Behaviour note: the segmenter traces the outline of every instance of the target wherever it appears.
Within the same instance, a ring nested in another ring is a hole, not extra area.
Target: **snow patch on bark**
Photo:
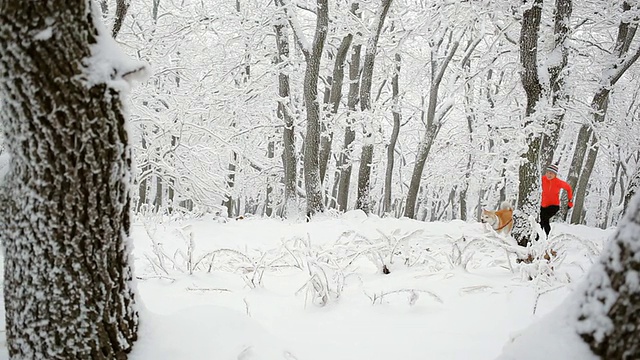
[[[91,56],[82,60],[85,67],[82,78],[88,88],[104,83],[110,87],[122,91],[129,91],[133,81],[144,81],[148,78],[150,73],[149,66],[145,62],[134,60],[127,56],[105,27],[100,16],[100,11],[94,1],[89,1],[92,8],[91,15],[95,26],[97,30],[96,43],[91,46]]]

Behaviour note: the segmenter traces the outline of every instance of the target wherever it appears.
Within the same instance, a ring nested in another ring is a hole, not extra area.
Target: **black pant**
[[[540,210],[540,224],[541,226],[544,230],[547,236],[549,235],[550,231],[550,224],[549,220],[559,211],[560,207],[557,205],[550,205],[552,206],[545,207],[541,207]]]

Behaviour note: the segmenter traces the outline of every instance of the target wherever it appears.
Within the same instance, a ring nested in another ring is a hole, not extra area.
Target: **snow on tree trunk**
[[[284,170],[284,213],[287,214],[288,207],[295,204],[296,194],[296,184],[297,164],[296,157],[294,120],[288,109],[290,101],[290,88],[289,77],[285,68],[287,63],[283,61],[289,57],[289,44],[287,39],[286,28],[284,24],[277,24],[275,27],[276,40],[278,52],[277,62],[279,71],[278,76],[278,92],[279,98],[277,109],[277,115],[280,120],[284,122],[283,137],[283,151],[282,158]]]
[[[617,231],[606,244],[599,258],[591,267],[581,282],[571,294],[557,308],[522,331],[506,344],[498,360],[535,359],[589,359],[616,360],[637,359],[640,351],[640,278],[638,270],[640,269],[640,196],[635,196],[631,201],[627,214],[620,222]]]
[[[527,150],[523,157],[519,170],[519,192],[517,206],[518,210],[514,214],[514,226],[512,235],[519,244],[526,246],[532,231],[529,218],[537,214],[539,206],[539,190],[540,174],[538,164],[541,139],[540,134],[529,128],[535,126],[536,118],[534,114],[542,93],[542,87],[539,80],[537,55],[538,47],[538,36],[542,11],[542,0],[525,0],[526,8],[523,14],[520,42],[521,81],[527,97],[527,102],[525,114],[525,131],[529,132],[527,136]]]
[[[631,202],[624,218],[621,222],[615,234],[603,251],[598,262],[593,265],[587,276],[587,284],[582,294],[578,314],[578,332],[594,353],[603,359],[636,359],[640,353],[640,237],[640,196],[635,196]]]
[[[358,177],[358,186],[356,207],[366,212],[370,212],[370,200],[369,196],[370,186],[370,180],[374,146],[373,143],[373,133],[374,131],[373,120],[370,113],[371,109],[371,91],[374,67],[379,37],[391,4],[393,0],[383,0],[376,16],[374,28],[368,41],[364,59],[361,80],[360,97],[361,109],[366,116],[365,122],[369,122],[364,127],[364,144],[362,149]]]
[[[101,25],[90,0],[15,1],[9,0],[0,3],[0,99],[2,110],[0,115],[12,164],[4,182],[0,234],[5,250],[4,292],[6,315],[7,346],[10,357],[25,359],[125,359],[137,336],[138,316],[135,310],[128,238],[130,223],[130,180],[131,157],[120,92],[129,86],[123,79],[137,72],[113,53],[118,49]]]
[[[344,79],[344,72],[345,60],[353,38],[353,34],[348,34],[343,38],[337,51],[336,59],[335,60],[331,84],[331,88],[329,94],[329,103],[331,106],[332,119],[336,117],[342,97],[342,90]],[[331,152],[331,148],[333,139],[333,131],[329,131],[329,133],[322,136],[320,150],[320,177],[321,181],[324,181]],[[355,11],[356,5],[355,2],[352,6],[352,12]]]
[[[395,65],[395,70],[392,77],[393,115],[393,127],[387,151],[387,163],[385,177],[385,183],[383,205],[383,213],[391,212],[391,195],[394,164],[395,150],[401,123],[401,119],[399,95],[399,76],[401,68],[401,56],[399,52],[394,55]]]
[[[348,205],[348,201],[352,167],[351,152],[352,154],[352,144],[355,139],[355,132],[353,128],[353,115],[356,110],[356,105],[359,101],[360,71],[361,45],[358,44],[353,47],[349,70],[349,77],[350,81],[347,105],[350,116],[347,119],[347,125],[345,130],[342,153],[339,158],[339,162],[338,167],[342,167],[339,182],[337,201],[338,209],[342,211],[346,211]]]
[[[312,46],[310,51],[305,51],[306,69],[304,79],[304,96],[307,113],[307,130],[305,138],[304,155],[304,175],[307,205],[307,217],[324,210],[324,205],[319,166],[320,126],[320,111],[318,99],[318,83],[320,62],[328,29],[328,0],[317,0],[317,18],[315,34]]]
[[[567,40],[569,32],[569,27],[572,10],[572,0],[556,0],[554,31],[554,42],[555,48],[550,55],[551,61],[549,68],[549,72],[551,99],[553,110],[548,123],[548,133],[543,135],[540,153],[540,164],[545,167],[551,164],[554,159],[554,155],[558,144],[560,133],[562,128],[568,100],[565,89],[565,85],[566,69],[568,61],[568,47]]]

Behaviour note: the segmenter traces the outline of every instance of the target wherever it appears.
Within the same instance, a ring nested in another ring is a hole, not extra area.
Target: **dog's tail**
[[[510,202],[506,201],[503,201],[500,206],[500,210],[513,210],[512,206],[511,206]]]

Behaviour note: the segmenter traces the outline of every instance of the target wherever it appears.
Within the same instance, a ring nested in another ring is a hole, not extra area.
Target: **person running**
[[[540,213],[540,224],[548,237],[551,229],[550,224],[550,219],[560,210],[560,190],[563,189],[567,192],[568,198],[568,209],[573,207],[571,186],[566,182],[557,177],[558,166],[552,164],[547,167],[545,175],[542,176],[542,195]]]

